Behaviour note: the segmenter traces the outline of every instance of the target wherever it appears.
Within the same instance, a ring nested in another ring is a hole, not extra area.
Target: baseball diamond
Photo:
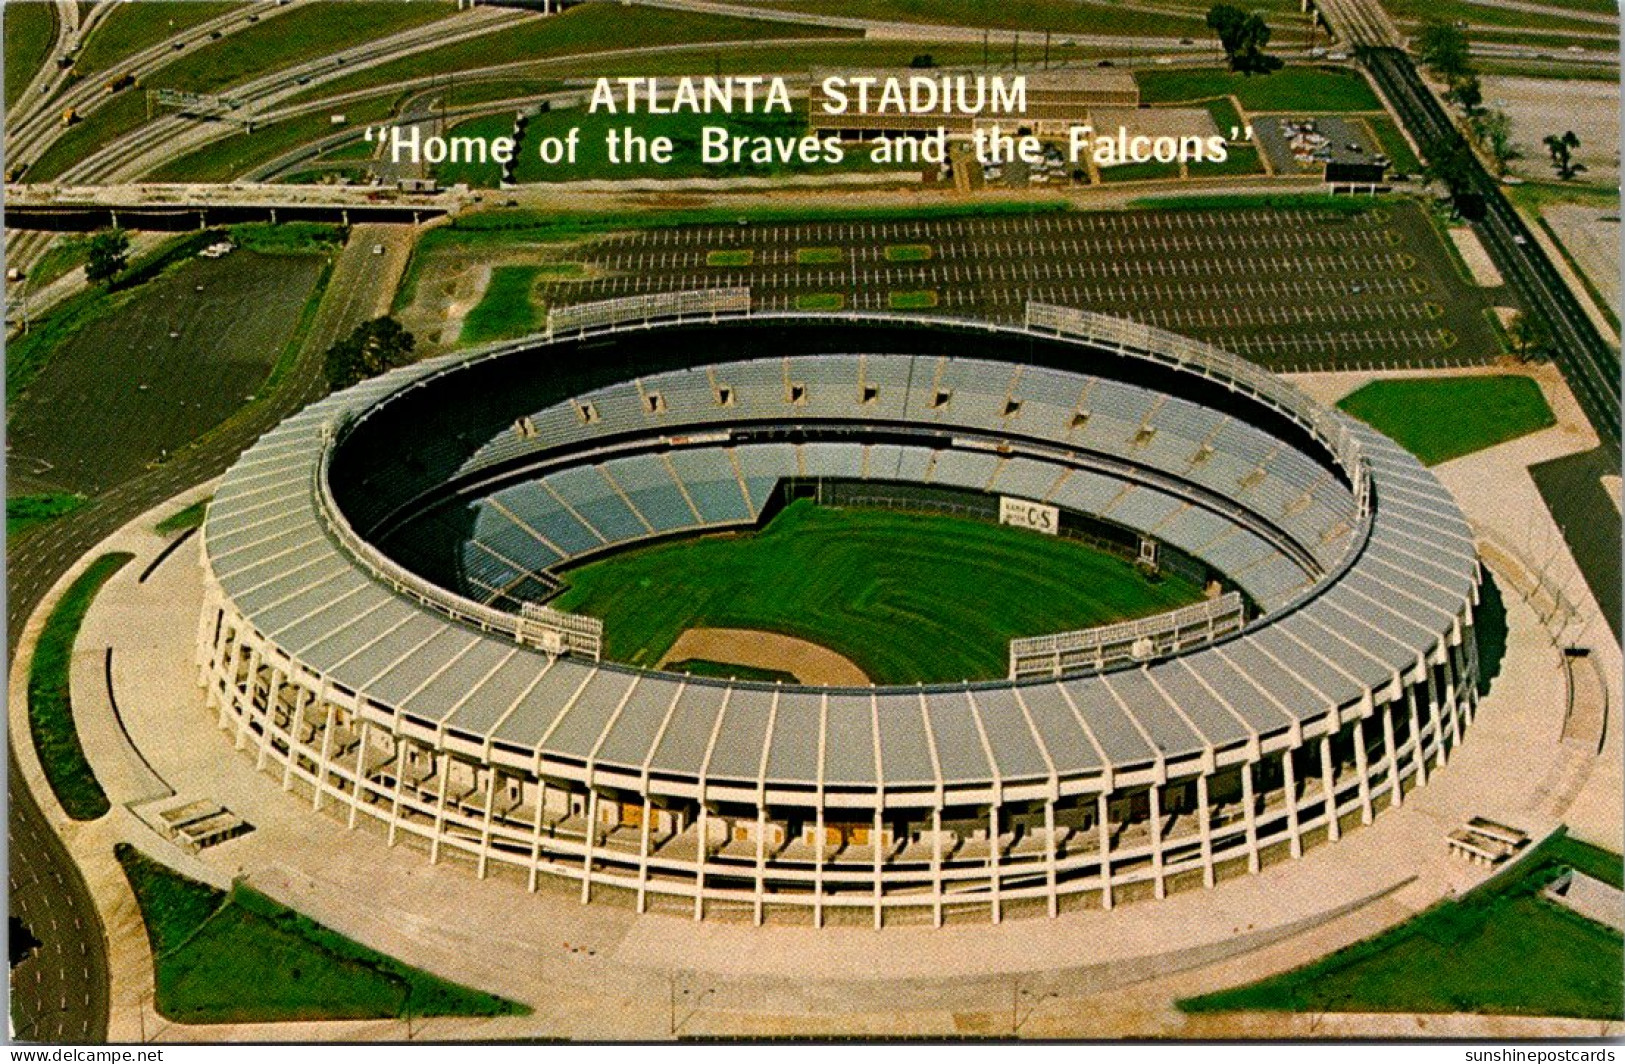
[[[1035,304],[1019,326],[886,314],[760,313],[735,291],[710,304],[701,292],[551,322],[548,334],[422,362],[327,397],[286,420],[246,451],[217,488],[204,531],[205,598],[196,658],[209,706],[240,748],[328,813],[491,874],[567,881],[579,896],[701,918],[881,924],[980,919],[1114,905],[1242,876],[1369,822],[1446,764],[1473,718],[1479,694],[1475,617],[1480,569],[1466,521],[1436,477],[1391,441],[1219,349],[1128,321]],[[791,498],[828,496],[855,503],[901,498],[917,509],[998,516],[1002,497],[1054,508],[1062,526],[1122,545],[1224,593],[1245,620],[1195,638],[1136,642],[1120,657],[1012,679],[908,686],[820,687],[694,677],[600,661],[590,620],[539,608],[559,590],[553,570],[636,543],[756,525]]]

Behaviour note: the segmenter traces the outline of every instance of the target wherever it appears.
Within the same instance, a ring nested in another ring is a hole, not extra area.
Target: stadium
[[[1446,763],[1473,717],[1479,691],[1474,619],[1480,573],[1468,526],[1445,489],[1409,453],[1258,368],[1207,345],[1120,319],[1031,303],[1020,326],[878,314],[752,313],[748,290],[646,296],[552,311],[545,335],[422,362],[330,396],[285,421],[245,452],[219,485],[204,529],[205,603],[198,630],[199,680],[237,746],[327,814],[488,874],[685,917],[807,923],[937,923],[1105,907],[1242,877],[1369,822]],[[1011,632],[1000,677],[839,686],[690,675],[610,660],[607,622],[560,607],[571,568],[657,546],[759,529],[793,506],[884,508],[1016,526],[1011,535],[1069,537],[1200,589],[1194,603],[1070,632]]]

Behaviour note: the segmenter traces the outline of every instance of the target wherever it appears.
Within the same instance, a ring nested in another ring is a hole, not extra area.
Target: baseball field
[[[1172,575],[1147,580],[1129,561],[1074,541],[965,518],[869,509],[832,508],[798,500],[758,531],[667,542],[593,561],[563,573],[568,587],[552,605],[605,620],[607,658],[631,664],[653,665],[687,628],[768,630],[811,641],[850,659],[875,684],[950,682],[1004,677],[1008,642],[1011,638],[1088,627],[1169,610],[1199,600],[1202,587]]]

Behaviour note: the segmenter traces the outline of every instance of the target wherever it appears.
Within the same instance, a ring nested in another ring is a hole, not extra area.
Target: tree
[[[1512,141],[1512,121],[1504,111],[1491,110],[1484,113],[1474,124],[1475,131],[1492,161],[1497,176],[1505,176],[1511,161],[1520,157],[1522,153]]]
[[[1550,336],[1543,319],[1520,311],[1511,318],[1507,330],[1513,352],[1520,361],[1527,361],[1530,357],[1538,355],[1544,350],[1550,341]]]
[[[931,53],[922,53],[913,56],[909,64],[912,69],[929,69],[937,66],[935,59]]]
[[[1465,143],[1458,137],[1441,138],[1428,141],[1423,147],[1426,158],[1422,171],[1424,186],[1437,182],[1442,183],[1454,197],[1470,188],[1473,164],[1471,154]]]
[[[1452,81],[1446,93],[1447,100],[1458,105],[1469,119],[1475,117],[1483,102],[1482,88],[1478,75],[1471,73],[1459,77]]]
[[[1416,39],[1418,56],[1426,67],[1435,74],[1449,81],[1464,77],[1472,73],[1469,57],[1468,43],[1464,33],[1457,27],[1434,19],[1424,23]]]
[[[415,346],[415,337],[392,318],[385,316],[361,324],[347,337],[333,344],[325,354],[324,370],[330,388],[336,391],[408,363]]]
[[[1263,50],[1270,40],[1271,31],[1260,14],[1246,12],[1229,4],[1217,3],[1209,9],[1206,20],[1206,25],[1217,33],[1232,71],[1247,74],[1272,72],[1283,65],[1279,58],[1265,55]]]
[[[110,229],[98,233],[90,239],[85,270],[87,279],[94,283],[109,283],[121,273],[127,265],[130,242],[127,233],[120,229]]]
[[[1571,130],[1560,136],[1553,134],[1544,138],[1543,142],[1550,154],[1553,164],[1562,180],[1569,180],[1586,169],[1584,165],[1574,162],[1572,156],[1573,150],[1579,148],[1581,142],[1576,134]]]

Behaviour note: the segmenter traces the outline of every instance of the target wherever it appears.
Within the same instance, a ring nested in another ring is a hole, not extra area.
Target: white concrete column
[[[1390,799],[1391,808],[1403,805],[1403,790],[1399,773],[1398,755],[1392,719],[1393,703],[1384,703],[1381,710]]]
[[[538,776],[535,814],[533,818],[530,861],[527,889],[533,893],[537,890],[541,849],[542,829],[545,817],[546,783]]]
[[[1412,749],[1412,763],[1419,785],[1426,785],[1428,776],[1423,738],[1421,732],[1416,693],[1416,689],[1413,685],[1406,688],[1408,715]]]
[[[1102,909],[1111,910],[1114,904],[1111,865],[1111,832],[1109,818],[1109,795],[1103,791],[1097,795],[1097,828],[1100,871]]]
[[[494,810],[494,801],[498,772],[493,765],[487,768],[487,785],[485,805],[483,813],[481,834],[477,868],[477,878],[486,879],[489,860]]]
[[[693,919],[698,921],[703,919],[706,866],[709,854],[708,831],[708,811],[702,796],[700,804],[700,812],[697,828],[698,832],[697,849],[696,885]]]
[[[877,795],[877,804],[874,810],[872,832],[873,913],[875,930],[879,930],[883,925],[882,904],[883,887],[882,882],[883,860],[882,833],[883,823],[881,811],[883,796]]]
[[[582,904],[587,904],[591,897],[592,873],[595,847],[597,839],[598,823],[597,815],[599,798],[596,790],[589,782],[588,791],[588,802],[586,812],[587,823],[584,835],[583,869],[580,899]]]
[[[755,884],[753,908],[753,918],[755,926],[760,926],[763,921],[763,913],[765,898],[766,825],[766,817],[765,804],[759,801],[756,825]]]
[[[282,671],[277,666],[270,666],[267,681],[264,712],[261,720],[262,726],[255,766],[256,771],[264,771],[265,762],[270,754],[273,735],[277,727],[276,719],[282,683]],[[257,669],[249,674],[249,690],[251,694],[257,690]],[[293,752],[291,733],[288,737],[289,755]]]
[[[941,927],[943,922],[942,834],[941,807],[933,808],[932,818],[933,830],[933,850],[931,867],[933,886],[933,914],[935,927]]]
[[[285,736],[288,750],[284,762],[282,789],[286,792],[291,790],[294,771],[297,766],[299,753],[311,750],[302,737],[303,728],[305,721],[304,714],[307,707],[307,692],[302,685],[294,682],[293,703]],[[277,704],[273,700],[272,707]]]
[[[1340,828],[1335,783],[1335,775],[1332,757],[1330,735],[1321,737],[1320,752],[1322,783],[1324,798],[1323,803],[1326,819],[1328,841],[1336,841],[1340,839]]]
[[[1293,759],[1294,748],[1289,748],[1281,752],[1284,781],[1284,796],[1291,858],[1299,858],[1302,854],[1302,843],[1300,829],[1295,770]]]
[[[430,863],[437,864],[442,840],[445,830],[445,813],[448,796],[450,769],[450,754],[442,753],[436,759],[438,777],[437,786],[436,809],[430,848]]]
[[[257,672],[259,653],[258,648],[251,648],[248,657],[248,682],[240,689],[238,685],[237,678],[241,663],[241,643],[238,654],[234,654],[230,674],[227,678],[228,695],[242,708],[238,718],[238,726],[235,747],[238,751],[247,747],[250,721],[255,709],[255,691],[254,678]]]
[[[326,704],[325,720],[316,776],[316,783],[312,798],[313,810],[320,811],[330,769],[332,738],[335,725],[336,709],[335,704],[328,700]]]
[[[1203,869],[1203,883],[1205,888],[1213,888],[1216,879],[1213,850],[1209,786],[1207,773],[1198,775],[1196,782],[1198,809],[1198,824],[1200,836],[1200,847]]]
[[[815,814],[815,840],[814,921],[815,927],[823,927],[824,876],[826,857],[826,843],[823,801],[820,794]]]
[[[1373,821],[1373,813],[1369,774],[1369,759],[1366,747],[1364,720],[1358,719],[1354,722],[1352,733],[1354,744],[1359,799],[1361,808],[1361,823],[1368,826]]]
[[[400,810],[405,778],[408,768],[406,753],[411,749],[409,743],[404,737],[396,736],[395,741],[395,785],[393,789],[391,810],[388,828],[387,843],[391,848],[395,845],[400,816]]]
[[[991,922],[997,924],[1001,921],[1002,913],[1000,890],[1000,857],[998,801],[994,800],[989,807],[990,911]]]
[[[1153,782],[1148,789],[1148,799],[1151,836],[1151,849],[1154,895],[1158,899],[1163,899],[1166,895],[1162,824],[1161,784]]]
[[[639,914],[646,912],[646,893],[649,874],[650,842],[652,810],[650,799],[646,794],[643,799],[640,832],[638,887],[636,909]]]
[[[1244,834],[1247,852],[1248,870],[1250,874],[1257,874],[1261,867],[1260,849],[1257,826],[1257,808],[1255,787],[1253,778],[1254,762],[1244,761],[1241,766],[1242,792],[1244,812]]]
[[[1048,914],[1052,919],[1058,915],[1058,844],[1055,820],[1055,801],[1050,799],[1045,801],[1045,825],[1047,846],[1046,863],[1046,875]]]
[[[356,825],[358,812],[363,801],[367,783],[367,769],[365,762],[371,725],[370,721],[362,720],[357,747],[350,807],[348,814],[347,828],[354,829]],[[359,717],[359,698],[358,700],[357,716]]]

